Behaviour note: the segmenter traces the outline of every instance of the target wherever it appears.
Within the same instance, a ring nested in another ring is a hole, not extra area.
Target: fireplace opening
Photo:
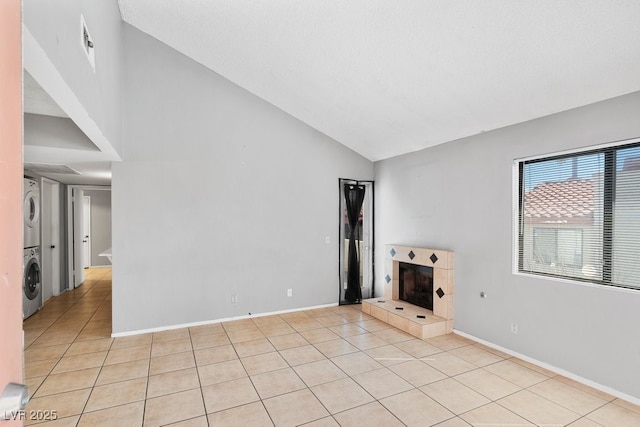
[[[399,282],[398,287],[399,295],[399,299],[418,306],[431,310],[433,310],[433,267],[425,266],[399,262]]]

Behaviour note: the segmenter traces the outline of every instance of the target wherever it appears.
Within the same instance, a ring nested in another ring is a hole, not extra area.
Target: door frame
[[[41,220],[41,268],[43,272],[42,277],[50,276],[48,281],[42,280],[43,304],[47,295],[46,288],[48,287],[51,294],[47,296],[58,296],[61,292],[61,264],[60,255],[62,233],[60,228],[62,215],[61,214],[60,192],[61,184],[57,181],[42,177],[40,182],[41,188],[41,207],[42,211]],[[44,257],[47,252],[51,253],[51,257]],[[44,202],[49,198],[50,205]],[[50,258],[51,266],[47,265]],[[54,248],[46,247],[51,245],[55,246]],[[47,188],[51,189],[49,194],[45,196],[49,191]],[[55,229],[57,223],[57,233]],[[50,274],[44,274],[45,271]]]
[[[371,215],[370,219],[371,225],[371,233],[369,249],[370,253],[370,259],[371,265],[369,286],[370,290],[370,294],[368,298],[375,298],[375,232],[375,180],[361,180],[345,178],[338,178],[339,201],[338,205],[339,217],[339,225],[337,242],[339,242],[338,253],[339,304],[343,304],[344,280],[344,239],[341,238],[344,230],[344,213],[342,203],[343,198],[344,200],[343,184],[349,182],[357,185],[361,184],[370,185],[371,190],[370,195],[370,209]],[[363,208],[368,200],[365,192],[365,200],[363,203]]]
[[[82,238],[82,243],[87,243],[86,250],[83,250],[83,268],[87,268],[91,267],[92,263],[92,255],[91,232],[92,223],[91,218],[91,197],[83,194],[82,199],[83,206],[82,215],[83,213],[82,223],[84,235]]]
[[[67,206],[66,213],[67,231],[66,235],[67,253],[67,267],[68,271],[67,280],[67,286],[69,290],[75,289],[75,272],[74,268],[75,262],[74,257],[75,253],[74,238],[74,222],[73,199],[73,190],[88,190],[92,191],[97,190],[108,191],[112,190],[111,186],[72,185],[67,185],[66,202]],[[80,286],[81,283],[77,285]]]

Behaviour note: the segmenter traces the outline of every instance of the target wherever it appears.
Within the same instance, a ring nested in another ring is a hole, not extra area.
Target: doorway
[[[364,299],[372,298],[374,294],[374,259],[373,255],[374,233],[374,182],[348,179],[339,179],[340,216],[339,221],[339,299],[340,305],[359,303]]]
[[[41,206],[42,210],[41,221],[42,228],[41,251],[42,283],[43,299],[43,303],[47,301],[50,297],[59,295],[61,292],[60,286],[61,282],[60,217],[61,212],[60,205],[60,183],[43,177],[41,186],[42,190],[42,197]]]
[[[82,256],[83,260],[82,265],[83,269],[88,269],[91,265],[91,197],[83,194],[82,199],[83,206],[82,211]]]

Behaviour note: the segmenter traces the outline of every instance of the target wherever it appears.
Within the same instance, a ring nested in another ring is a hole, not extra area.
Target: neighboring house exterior
[[[601,173],[586,179],[572,178],[561,181],[541,183],[524,194],[525,216],[524,221],[523,270],[588,279],[602,279],[603,239],[603,177]],[[612,281],[617,284],[635,287],[640,286],[640,255],[634,247],[640,239],[637,225],[640,221],[640,191],[628,191],[640,187],[640,157],[625,160],[621,169],[616,172],[616,189],[613,220]],[[638,260],[629,262],[630,258]]]

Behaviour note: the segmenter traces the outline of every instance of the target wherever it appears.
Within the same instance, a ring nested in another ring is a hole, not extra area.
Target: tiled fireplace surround
[[[453,328],[454,305],[454,253],[450,251],[390,244],[385,247],[385,283],[384,298],[375,298],[364,300],[362,304],[362,310],[366,313],[393,326],[421,339],[434,337],[452,332]],[[433,311],[399,300],[399,262],[431,267],[433,268]],[[422,319],[416,316],[425,316]]]

